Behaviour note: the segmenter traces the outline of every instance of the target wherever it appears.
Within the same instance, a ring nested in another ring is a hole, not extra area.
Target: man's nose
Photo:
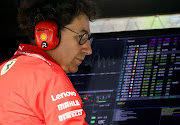
[[[82,44],[83,48],[83,53],[85,53],[85,55],[91,55],[92,54],[92,50],[91,45],[89,41],[89,39],[83,46]]]

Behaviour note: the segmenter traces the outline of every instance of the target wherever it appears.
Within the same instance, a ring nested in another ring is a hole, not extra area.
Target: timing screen
[[[84,104],[84,109],[87,115],[86,120],[89,125],[176,125],[180,124],[180,58],[180,35],[163,35],[159,36],[147,36],[127,38],[114,38],[98,39],[94,40],[92,46],[93,54],[86,58],[76,74],[70,74],[69,77],[82,99]]]

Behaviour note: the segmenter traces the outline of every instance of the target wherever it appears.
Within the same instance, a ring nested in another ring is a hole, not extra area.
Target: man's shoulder
[[[33,74],[35,70],[36,72],[37,76],[38,74],[38,73],[42,75],[43,74],[55,75],[56,74],[64,74],[64,72],[61,67],[57,64],[49,60],[45,60],[43,57],[43,59],[29,56],[21,56],[17,58],[17,64],[18,62],[20,63],[16,66],[21,69],[25,69],[29,71],[29,72],[33,72]]]
[[[51,60],[46,60],[46,61],[42,59],[34,57],[28,56],[27,56],[21,55],[23,56],[19,56],[12,58],[9,60],[5,62],[0,66],[0,70],[3,74],[3,77],[10,77],[16,79],[22,79],[40,81],[38,80],[42,81],[50,79],[50,78],[55,76],[56,77],[66,78],[67,77],[65,73],[59,65],[54,62],[50,61]],[[5,74],[7,75],[4,75]]]

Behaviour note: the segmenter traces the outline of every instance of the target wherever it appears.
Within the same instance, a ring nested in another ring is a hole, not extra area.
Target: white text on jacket
[[[60,99],[71,96],[76,96],[76,92],[72,91],[68,91],[66,92],[62,92],[64,93],[57,94],[55,98],[53,97],[55,96],[51,95],[52,101],[56,101],[56,100]]]
[[[80,109],[78,110],[76,110],[68,112],[64,114],[57,116],[59,117],[59,121],[63,121],[70,118],[76,117],[82,115],[82,111],[84,110]]]
[[[64,103],[60,103],[62,104],[57,105],[59,110],[62,110],[73,106],[77,106],[80,105],[79,101],[77,100],[73,101],[68,101]]]

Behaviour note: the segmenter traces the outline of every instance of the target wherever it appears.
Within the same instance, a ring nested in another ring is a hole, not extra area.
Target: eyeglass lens
[[[86,33],[80,37],[80,45],[82,45],[86,43],[87,41],[88,39],[91,45],[93,40],[93,39],[88,37],[90,36]]]

